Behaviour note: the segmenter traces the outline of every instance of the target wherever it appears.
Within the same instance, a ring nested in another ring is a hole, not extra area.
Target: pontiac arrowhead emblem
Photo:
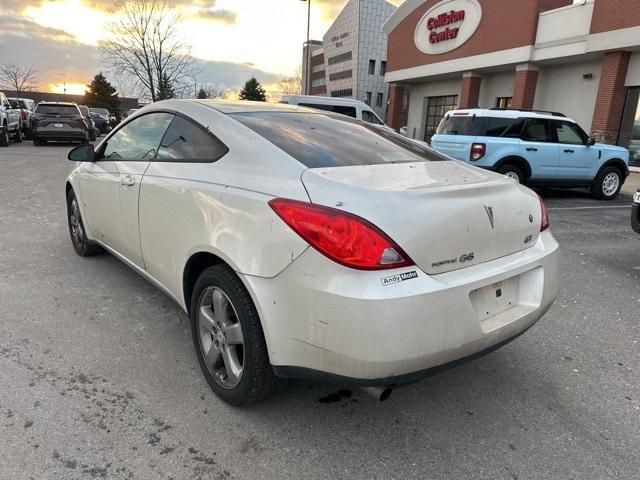
[[[492,206],[489,206],[485,205],[484,207],[489,219],[492,229],[494,229],[494,219],[493,210]]]

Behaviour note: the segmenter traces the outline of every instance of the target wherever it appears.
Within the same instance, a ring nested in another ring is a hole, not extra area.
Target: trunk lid
[[[373,223],[393,239],[423,271],[429,274],[438,274],[482,263],[523,250],[535,244],[539,234],[541,218],[540,203],[535,193],[500,175],[452,161],[336,167],[307,169],[301,177],[312,203],[338,208],[360,216]]]

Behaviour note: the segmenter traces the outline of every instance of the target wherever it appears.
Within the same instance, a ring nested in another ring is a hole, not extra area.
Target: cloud
[[[223,9],[200,9],[188,15],[188,17],[197,20],[201,20],[227,24],[232,24],[236,23],[236,13],[229,10]]]
[[[9,15],[0,15],[0,50],[2,54],[2,62],[33,66],[38,71],[37,82],[42,85],[57,83],[88,83],[95,73],[108,70],[102,61],[98,48],[78,42],[70,35],[60,30],[44,27],[26,18]],[[252,75],[265,84],[279,82],[281,75],[262,70],[251,64],[246,64],[196,59],[195,68],[200,72],[194,81],[207,85],[228,88],[240,88]]]

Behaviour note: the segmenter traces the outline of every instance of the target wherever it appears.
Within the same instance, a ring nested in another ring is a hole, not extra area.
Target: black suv
[[[89,134],[88,127],[78,107],[75,103],[58,102],[41,102],[37,106],[32,119],[32,134],[34,146],[37,146],[52,140],[55,141],[79,141],[83,143],[89,143]]]

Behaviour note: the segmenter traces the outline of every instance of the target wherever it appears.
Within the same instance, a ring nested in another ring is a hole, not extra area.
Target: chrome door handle
[[[121,179],[121,185],[130,186],[134,186],[135,184],[135,180],[132,176],[128,175],[127,175]]]
[[[538,149],[533,147],[530,147],[526,148],[526,151],[538,151]]]
[[[565,148],[564,153],[574,153],[574,150],[572,149],[566,149]]]

